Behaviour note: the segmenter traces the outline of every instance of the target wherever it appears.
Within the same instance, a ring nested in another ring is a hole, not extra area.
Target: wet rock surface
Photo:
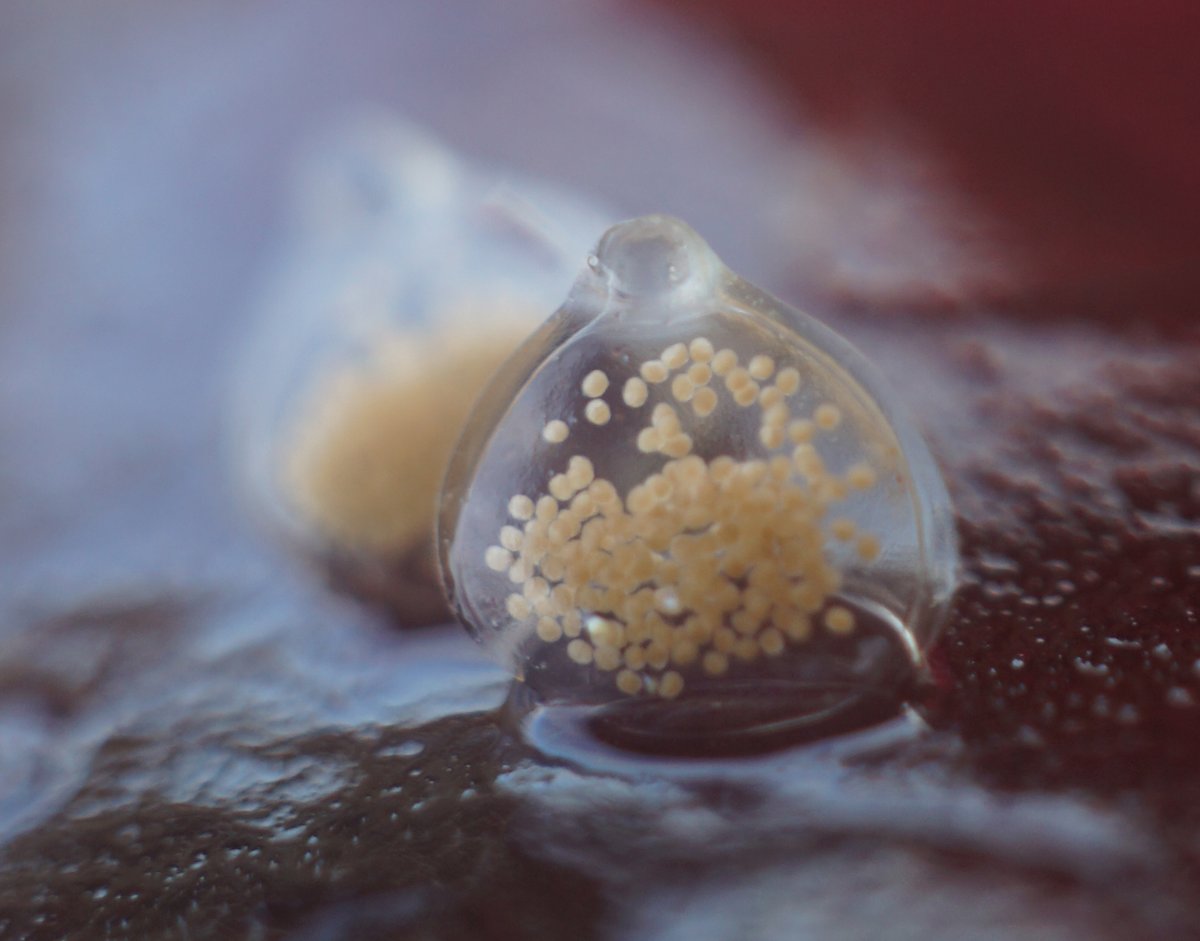
[[[759,758],[709,763],[612,756],[545,758],[518,733],[504,678],[456,627],[404,633],[328,593],[262,542],[227,491],[221,429],[226,360],[263,254],[277,237],[265,188],[310,120],[419,69],[419,61],[393,66],[385,43],[334,54],[360,63],[306,112],[294,103],[267,127],[252,118],[280,93],[250,77],[260,56],[273,77],[300,76],[307,42],[330,27],[342,38],[366,35],[364,5],[331,24],[310,9],[282,39],[268,13],[240,21],[244,46],[221,44],[227,20],[199,12],[138,27],[104,26],[115,52],[97,53],[80,28],[35,19],[21,25],[30,45],[5,75],[29,78],[21,147],[7,152],[6,186],[44,159],[52,182],[3,210],[5,284],[0,332],[0,743],[0,938],[726,938],[730,937],[1067,938],[1184,937],[1199,934],[1200,531],[1200,341],[1188,310],[1115,320],[1006,311],[900,314],[893,309],[819,310],[885,370],[929,433],[952,489],[964,544],[964,584],[934,662],[936,684],[918,710],[929,730],[903,726]],[[597,182],[629,205],[659,199],[703,227],[734,215],[735,198],[696,198],[731,167],[764,168],[771,141],[697,163],[682,182],[618,172]],[[747,212],[736,235],[749,272],[801,304],[822,285],[789,280],[791,252]],[[239,110],[218,119],[196,97],[225,63],[225,93],[250,90]],[[532,5],[515,18],[582,47],[600,20],[535,20]],[[630,72],[655,89],[670,84],[646,59],[657,25],[629,52]],[[580,131],[571,183],[584,184],[602,163]],[[77,85],[124,52],[129,61],[84,94]],[[727,101],[713,103],[708,118],[750,130]],[[431,14],[424,27],[452,47],[456,26]],[[34,60],[46,54],[77,69],[53,80]],[[497,157],[535,150],[498,130]],[[61,155],[86,144],[91,158],[75,166]],[[665,145],[690,154],[694,141],[683,132]],[[224,120],[245,132],[214,144]],[[147,77],[165,80],[161,98],[144,91]]]

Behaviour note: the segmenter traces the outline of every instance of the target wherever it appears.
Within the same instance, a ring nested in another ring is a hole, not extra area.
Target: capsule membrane
[[[864,359],[831,331],[733,275],[690,227],[670,217],[652,216],[616,225],[601,238],[564,305],[509,361],[480,401],[448,470],[439,518],[439,551],[444,584],[463,623],[544,703],[596,706],[600,724],[638,747],[669,747],[692,738],[738,740],[768,730],[810,728],[858,703],[895,702],[922,667],[922,651],[935,635],[953,588],[956,554],[949,500],[926,446]]]

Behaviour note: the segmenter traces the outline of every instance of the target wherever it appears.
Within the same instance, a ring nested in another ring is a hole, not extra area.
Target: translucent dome
[[[628,729],[654,737],[735,735],[802,722],[865,696],[896,699],[919,672],[953,592],[957,563],[953,518],[946,491],[926,444],[868,362],[835,333],[735,276],[686,223],[652,215],[615,226],[604,235],[561,309],[505,364],[479,402],[449,467],[439,513],[439,556],[448,597],[467,628],[543,702],[598,706]]]

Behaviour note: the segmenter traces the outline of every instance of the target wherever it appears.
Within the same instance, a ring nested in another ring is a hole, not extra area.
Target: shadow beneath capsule
[[[889,688],[865,688],[860,684],[757,681],[725,685],[720,696],[684,697],[674,701],[639,699],[599,705],[544,704],[525,685],[515,682],[502,711],[503,721],[535,748],[548,756],[588,762],[595,757],[607,764],[616,756],[690,760],[752,758],[815,743],[834,743],[835,748],[857,754],[911,740],[925,731],[925,725],[909,706],[917,680],[909,677]]]
[[[751,755],[845,734],[882,723],[901,714],[906,698],[899,689],[884,691],[845,684],[748,681],[723,687],[720,695],[672,701],[629,700],[596,707],[586,721],[587,729],[600,741],[626,750],[678,757],[717,757]]]
[[[446,601],[437,575],[436,560],[431,544],[427,540],[402,552],[376,556],[329,547],[319,557],[305,559],[331,591],[370,608],[397,628],[406,629],[441,626],[454,620],[454,615]]]

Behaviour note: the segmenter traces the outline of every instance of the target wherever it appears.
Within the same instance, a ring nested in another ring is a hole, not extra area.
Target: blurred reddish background
[[[1005,236],[1034,275],[1038,291],[1101,304],[1195,299],[1200,275],[1200,4],[1165,0],[1144,3],[999,0],[979,3],[810,0],[786,5],[766,0],[702,0],[672,5],[682,11],[702,11],[718,29],[734,31],[761,53],[771,72],[790,88],[797,109],[844,133],[881,122],[912,121],[948,159],[955,181],[1002,216]]]

